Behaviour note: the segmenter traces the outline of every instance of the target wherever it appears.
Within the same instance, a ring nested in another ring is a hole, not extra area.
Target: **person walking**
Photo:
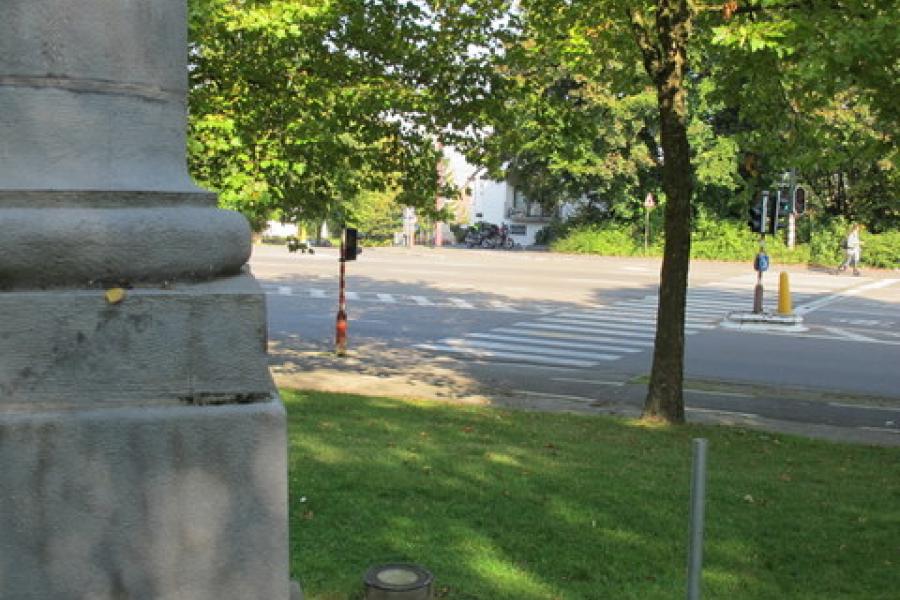
[[[836,271],[840,272],[844,271],[848,266],[852,266],[854,276],[859,276],[860,272],[858,267],[861,255],[860,224],[853,224],[850,229],[842,245],[845,251],[845,256],[844,260]]]

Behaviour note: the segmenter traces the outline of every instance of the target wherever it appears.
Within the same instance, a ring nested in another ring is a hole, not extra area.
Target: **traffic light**
[[[794,195],[794,211],[797,215],[801,215],[805,213],[806,203],[806,193],[804,188],[798,186],[795,188]]]
[[[770,230],[773,235],[781,228],[787,228],[789,215],[792,208],[791,206],[792,202],[789,194],[778,189],[776,200],[773,204],[771,215],[771,225]]]
[[[752,204],[748,210],[748,224],[752,232],[763,234],[768,233],[768,217],[767,213],[768,203],[768,192],[762,192],[758,199]]]
[[[344,228],[343,232],[342,245],[343,255],[341,258],[346,261],[356,260],[358,253],[358,233],[356,228]]]

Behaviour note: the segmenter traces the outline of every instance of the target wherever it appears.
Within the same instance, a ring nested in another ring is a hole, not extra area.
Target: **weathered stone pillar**
[[[244,266],[250,254],[250,231],[241,215],[217,209],[215,196],[193,186],[185,167],[186,0],[4,0],[0,5],[0,588],[0,597],[21,600],[74,599],[285,600],[289,597],[285,417],[267,369],[264,296]],[[122,302],[109,302],[105,288],[127,288]]]

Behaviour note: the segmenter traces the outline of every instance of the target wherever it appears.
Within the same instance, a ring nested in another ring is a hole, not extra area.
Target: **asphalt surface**
[[[277,246],[256,246],[251,266],[267,293],[273,370],[280,385],[486,403],[534,409],[638,414],[651,364],[659,264],[658,260],[568,256],[545,253],[444,249],[366,249],[358,261],[347,264],[350,357],[339,359],[333,355],[338,263],[335,249],[320,250],[314,255],[290,254]],[[718,422],[865,443],[900,445],[900,272],[867,272],[857,278],[801,268],[788,268],[795,312],[803,314],[802,331],[722,328],[727,313],[751,307],[755,275],[746,264],[695,262],[691,267],[686,345],[685,398],[689,420]],[[778,265],[765,277],[767,310],[775,310]]]

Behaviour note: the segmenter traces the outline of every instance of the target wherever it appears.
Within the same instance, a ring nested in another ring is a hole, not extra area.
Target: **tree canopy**
[[[665,209],[665,244],[655,356],[645,412],[673,421],[683,420],[682,382],[684,313],[693,211],[703,205],[720,218],[742,218],[752,196],[792,169],[814,192],[816,209],[862,220],[875,230],[900,226],[897,138],[898,8],[889,0],[730,0],[716,4],[686,0],[190,0],[190,158],[194,176],[258,224],[276,213],[287,221],[342,220],[360,208],[360,199],[386,199],[434,213],[436,194],[447,195],[437,169],[440,143],[453,145],[495,178],[507,178],[547,207],[589,193],[611,209],[597,218],[636,220],[646,191],[660,195]]]

